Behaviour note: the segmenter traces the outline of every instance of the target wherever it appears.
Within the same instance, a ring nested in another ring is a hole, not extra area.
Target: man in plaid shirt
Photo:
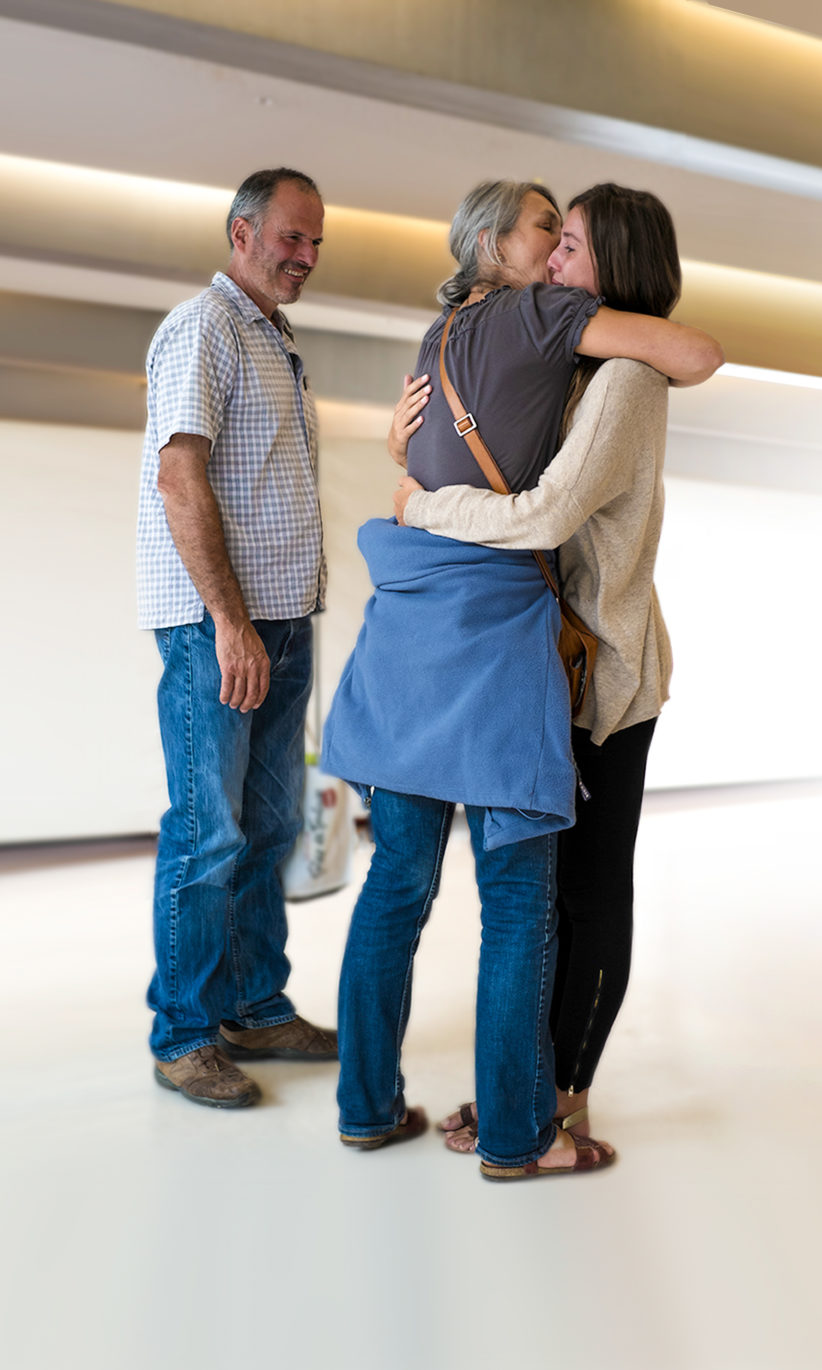
[[[259,1088],[230,1060],[278,1056],[323,1061],[336,1057],[336,1034],[304,1022],[284,991],[290,967],[284,950],[287,931],[279,867],[297,837],[303,773],[305,714],[311,679],[311,614],[323,606],[325,574],[316,470],[316,414],[306,375],[281,307],[296,300],[317,260],[323,229],[323,204],[314,181],[297,171],[281,168],[249,176],[234,198],[226,225],[232,254],[227,268],[199,295],[174,309],[159,328],[148,353],[148,414],[138,520],[138,590],[141,627],[154,629],[164,667],[157,698],[171,804],[161,823],[155,885],[154,919],[157,968],[148,993],[155,1017],[150,1040],[157,1082],[201,1104],[232,1108],[258,1102]]]

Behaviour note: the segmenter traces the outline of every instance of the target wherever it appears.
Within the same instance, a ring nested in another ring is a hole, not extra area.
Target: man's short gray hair
[[[458,271],[440,286],[436,297],[443,305],[454,307],[464,302],[479,277],[479,234],[485,230],[484,252],[491,262],[501,265],[498,242],[516,226],[524,197],[532,191],[541,195],[560,213],[556,200],[545,186],[538,183],[502,180],[483,182],[467,194],[459,206],[452,222],[449,238],[449,248],[458,265]]]
[[[272,197],[283,182],[295,183],[307,193],[312,193],[321,198],[318,188],[313,179],[301,172],[290,168],[280,168],[257,171],[246,178],[235,194],[227,217],[226,228],[229,244],[233,247],[231,236],[231,225],[236,218],[242,218],[251,223],[253,231],[257,232]]]

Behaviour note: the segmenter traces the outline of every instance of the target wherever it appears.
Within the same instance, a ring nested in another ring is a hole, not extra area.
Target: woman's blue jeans
[[[556,837],[550,834],[488,851],[482,849],[484,809],[466,806],[482,909],[482,931],[477,998],[475,1064],[480,1156],[493,1163],[517,1166],[537,1159],[553,1142],[555,1102],[553,1056],[547,1024],[556,959],[554,896]],[[355,907],[342,966],[338,1022],[341,1070],[338,1097],[341,1131],[351,1136],[372,1137],[392,1131],[406,1110],[400,1052],[411,1006],[413,959],[439,885],[441,866],[454,810],[452,803],[375,789],[370,808],[375,849],[367,879]]]
[[[161,820],[155,882],[154,927],[157,968],[147,997],[156,1014],[149,1043],[155,1057],[166,1062],[215,1041],[221,1020],[237,1021],[248,1027],[268,1026],[294,1019],[295,1009],[283,991],[291,968],[285,953],[287,926],[278,867],[298,837],[304,764],[304,722],[311,681],[312,632],[310,619],[254,622],[270,656],[270,691],[259,709],[243,714],[219,702],[220,674],[215,651],[213,622],[208,614],[202,622],[156,631],[164,668],[157,694],[171,806]]]

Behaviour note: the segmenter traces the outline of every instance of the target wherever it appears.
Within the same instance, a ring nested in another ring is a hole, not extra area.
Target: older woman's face
[[[599,293],[597,268],[589,246],[586,225],[581,209],[578,205],[570,211],[563,226],[559,243],[553,252],[548,263],[551,282],[568,287],[579,287],[594,295]]]
[[[518,219],[513,230],[498,240],[498,250],[503,262],[503,272],[507,283],[520,288],[536,282],[549,283],[548,259],[559,243],[562,223],[559,213],[547,199],[536,191],[528,191],[523,199]]]

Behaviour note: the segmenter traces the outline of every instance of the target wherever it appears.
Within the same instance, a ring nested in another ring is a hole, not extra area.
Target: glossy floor
[[[619,1165],[602,1175],[504,1187],[481,1183],[475,1160],[447,1154],[436,1131],[411,1145],[369,1154],[347,1151],[336,1140],[333,1066],[271,1063],[253,1069],[265,1095],[262,1107],[235,1113],[200,1109],[152,1084],[146,1047],[151,851],[138,845],[32,860],[7,852],[0,881],[4,1031],[3,1137],[4,1361],[10,1370],[222,1370],[253,1365],[305,1370],[391,1370],[554,1366],[576,1370],[802,1370],[819,1367],[818,1324],[822,1003],[820,989],[822,784],[651,797],[646,807],[637,862],[637,937],[632,987],[596,1083],[594,1126],[620,1150]],[[440,899],[421,948],[405,1062],[411,1100],[438,1116],[472,1094],[471,1019],[477,948],[477,906],[465,833],[454,831]],[[333,1021],[336,977],[352,891],[291,909],[292,988],[301,1013]]]

